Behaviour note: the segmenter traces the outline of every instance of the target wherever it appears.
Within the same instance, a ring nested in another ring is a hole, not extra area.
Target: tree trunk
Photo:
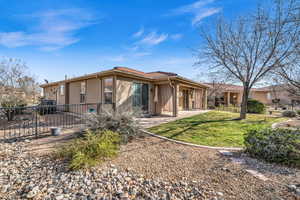
[[[240,115],[240,119],[246,119],[247,109],[247,105],[249,93],[250,90],[248,86],[244,86],[243,90],[243,94],[241,108]]]

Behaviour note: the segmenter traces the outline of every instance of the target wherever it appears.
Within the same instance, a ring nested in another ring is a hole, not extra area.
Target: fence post
[[[34,110],[35,112],[35,137],[38,138],[38,115],[37,108],[36,106]]]

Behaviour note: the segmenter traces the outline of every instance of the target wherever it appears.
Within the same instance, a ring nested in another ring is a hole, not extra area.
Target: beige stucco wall
[[[86,103],[100,103],[101,101],[101,80],[96,78],[92,79],[88,79],[86,82]]]
[[[269,104],[270,102],[267,98],[267,92],[259,91],[252,91],[250,97],[250,98],[260,101],[260,102],[265,104]]]
[[[116,106],[119,111],[131,111],[132,109],[132,86],[133,80],[120,77],[118,77],[116,81]]]
[[[83,81],[78,81],[76,82],[71,82],[69,85],[69,103],[72,104],[80,104],[80,92],[81,82]]]
[[[172,88],[171,88],[170,84],[161,84],[163,85],[159,85],[159,99],[158,97],[159,102],[157,106],[157,109],[158,113],[162,113],[167,112],[167,113],[172,112],[173,108],[172,92]]]

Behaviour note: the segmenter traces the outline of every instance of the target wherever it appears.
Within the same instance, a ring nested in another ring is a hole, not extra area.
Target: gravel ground
[[[64,162],[52,160],[50,156],[38,156],[27,150],[28,143],[0,144],[0,199],[92,199],[173,199],[260,199],[300,199],[297,194],[300,190],[300,174],[299,170],[282,167],[259,162],[257,160],[242,156],[244,164],[233,163],[230,158],[220,155],[218,151],[185,146],[176,144],[152,137],[145,137],[132,142],[122,147],[120,155],[116,159],[86,171],[78,171],[72,172],[68,171]],[[269,181],[263,181],[248,173],[246,169],[256,170],[268,177]]]

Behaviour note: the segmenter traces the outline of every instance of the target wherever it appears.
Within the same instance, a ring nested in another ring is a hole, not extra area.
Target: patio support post
[[[178,84],[176,83],[174,83],[173,88],[172,96],[173,104],[173,110],[172,108],[173,113],[173,117],[177,117],[178,115],[178,103],[177,99],[178,91],[177,92],[178,88]]]
[[[206,111],[207,110],[208,96],[208,89],[206,89],[208,88],[204,89],[204,103],[203,107]]]
[[[230,92],[228,92],[227,95],[227,106],[231,105],[230,104]]]

